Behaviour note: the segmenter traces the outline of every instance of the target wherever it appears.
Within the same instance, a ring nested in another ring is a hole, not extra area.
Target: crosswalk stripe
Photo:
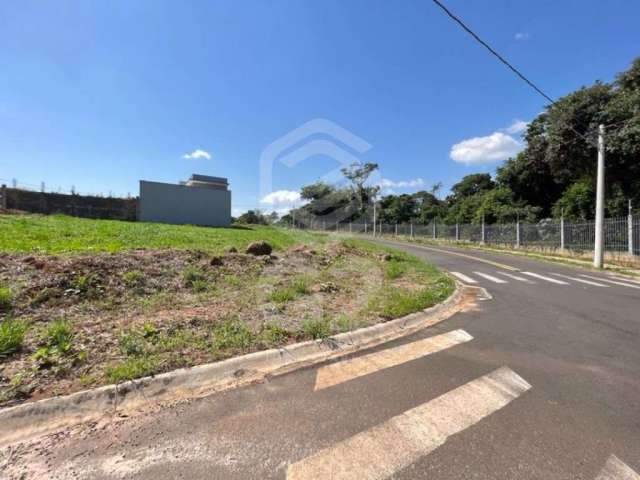
[[[316,375],[315,390],[320,390],[384,369],[399,365],[446,349],[473,339],[473,337],[464,330],[459,329],[447,333],[391,348],[332,364],[319,368]]]
[[[596,280],[607,282],[609,283],[627,287],[636,289],[640,289],[640,285],[636,285],[629,283],[611,280],[599,277],[592,276],[584,274],[580,274],[581,277],[590,278]]]
[[[459,272],[449,272],[463,282],[475,284],[477,281]]]
[[[522,274],[526,275],[542,280],[548,281],[548,282],[560,285],[569,285],[569,283],[563,281],[548,277],[532,272],[522,272]]]
[[[534,284],[536,283],[530,280],[519,276],[504,272],[495,272],[504,275],[512,279],[529,284]]]
[[[640,475],[619,459],[615,455],[611,455],[608,459],[603,469],[595,480],[640,480]]]
[[[491,414],[499,410],[531,388],[527,382],[506,366],[470,382],[338,443],[289,466],[287,473],[287,480],[331,479],[336,480],[381,480],[389,477],[445,443],[449,437],[465,430]]]
[[[604,284],[595,282],[590,280],[587,280],[575,277],[572,277],[565,275],[557,273],[550,272],[550,274],[564,278],[581,283],[600,287],[608,288],[609,286]]]
[[[493,276],[479,272],[474,272],[474,273],[482,277],[495,283],[503,284],[508,282],[506,281]]]

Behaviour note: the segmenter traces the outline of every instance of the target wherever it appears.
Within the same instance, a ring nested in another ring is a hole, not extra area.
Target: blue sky
[[[519,133],[515,121],[528,121],[541,111],[545,102],[485,51],[429,1],[346,0],[214,1],[38,1],[0,2],[0,178],[56,189],[136,195],[139,179],[175,182],[195,172],[229,177],[235,211],[257,207],[282,209],[298,189],[337,169],[340,159],[327,145],[333,143],[353,157],[381,164],[380,182],[395,192],[410,191],[442,181],[446,189],[467,173],[495,170],[501,158],[518,150]],[[640,3],[633,0],[596,1],[592,0],[444,0],[447,5],[552,96],[557,97],[598,79],[609,81],[640,53]],[[283,154],[301,152],[300,147],[312,140],[324,140],[307,149],[309,156],[289,167],[276,155],[268,191],[261,187],[260,159],[267,146],[313,119],[326,119],[363,140],[371,147],[361,152],[328,131],[306,130]],[[274,191],[271,204],[260,202],[270,191]]]

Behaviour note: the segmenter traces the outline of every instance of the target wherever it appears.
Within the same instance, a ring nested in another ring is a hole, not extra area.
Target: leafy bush
[[[22,321],[14,319],[6,319],[0,323],[0,358],[8,357],[20,349],[23,343],[25,334],[28,328],[27,324]]]
[[[145,354],[147,350],[146,346],[146,342],[142,335],[132,331],[124,332],[120,337],[119,342],[119,348],[123,354],[132,357],[141,356]]]

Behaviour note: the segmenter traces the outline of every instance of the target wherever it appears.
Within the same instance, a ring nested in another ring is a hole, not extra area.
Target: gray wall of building
[[[187,224],[211,226],[229,226],[231,221],[231,191],[224,190],[146,181],[140,181],[139,220],[144,221],[177,224]]]

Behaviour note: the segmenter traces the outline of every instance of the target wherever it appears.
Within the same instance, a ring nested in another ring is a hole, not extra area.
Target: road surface
[[[462,282],[486,288],[493,299],[478,302],[476,307],[419,333],[343,359],[290,373],[264,382],[194,400],[142,416],[100,426],[79,428],[12,452],[6,475],[42,478],[255,479],[387,479],[639,479],[640,465],[640,283],[615,278],[607,274],[512,256],[465,250],[407,246],[401,247],[451,272]]]

